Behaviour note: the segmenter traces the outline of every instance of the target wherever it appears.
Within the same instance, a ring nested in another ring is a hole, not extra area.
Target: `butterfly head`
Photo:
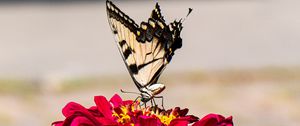
[[[145,103],[151,100],[152,98],[153,97],[146,93],[141,93],[141,102]]]

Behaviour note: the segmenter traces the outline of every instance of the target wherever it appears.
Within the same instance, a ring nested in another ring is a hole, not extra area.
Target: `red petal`
[[[161,126],[162,125],[160,121],[156,118],[152,118],[147,116],[140,116],[139,119],[139,125],[144,126]]]
[[[88,109],[91,114],[96,117],[103,117],[103,114],[99,112],[98,108],[96,107],[98,106],[93,106]]]
[[[232,117],[229,117],[225,119],[226,118],[221,115],[215,114],[208,114],[199,121],[193,124],[193,126],[233,126],[232,119]]]
[[[115,94],[110,100],[110,101],[114,106],[115,107],[120,107],[123,103],[123,101],[121,97],[117,94]]]
[[[90,120],[84,117],[78,117],[74,119],[73,120],[70,126],[95,126]]]
[[[62,110],[63,115],[66,117],[70,116],[71,115],[72,115],[77,111],[87,112],[88,113],[87,109],[80,105],[80,104],[73,102],[69,102]]]
[[[96,125],[97,124],[99,124],[93,115],[85,108],[79,104],[74,102],[70,102],[62,109],[63,114],[66,118],[63,122],[59,123],[55,123],[54,122],[55,126],[62,126],[79,125],[79,123],[82,123],[87,124],[87,122],[92,123]],[[81,118],[85,118],[84,120],[88,121],[86,122],[83,122]],[[79,118],[78,120],[76,119]]]
[[[170,123],[169,126],[188,126],[189,121],[185,118],[175,118],[177,119],[173,119]]]
[[[118,125],[117,122],[116,122],[113,120],[105,118],[97,118],[98,122],[101,122],[102,125],[109,126],[107,125],[112,126],[117,126]]]
[[[95,96],[94,98],[94,102],[95,102],[98,109],[100,113],[101,113],[105,116],[104,117],[111,119],[112,119],[112,107],[105,97],[101,96]]]
[[[101,122],[98,122],[96,118],[92,115],[89,113],[84,112],[80,111],[76,111],[75,113],[69,116],[64,120],[63,125],[64,126],[71,126],[73,122],[75,123],[74,124],[74,125],[80,123],[80,122],[84,123],[85,124],[88,122],[93,124],[94,125],[99,126],[97,125],[101,125]],[[82,121],[81,119],[79,123],[78,121],[76,122],[74,122],[78,118],[85,118],[87,122],[83,122]]]

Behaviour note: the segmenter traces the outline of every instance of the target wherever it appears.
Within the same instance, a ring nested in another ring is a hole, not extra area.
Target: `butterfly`
[[[183,20],[175,21],[167,25],[161,13],[160,7],[158,3],[156,3],[155,7],[150,17],[147,22],[143,22],[139,25],[136,24],[135,21],[123,12],[115,5],[111,1],[107,0],[106,5],[108,20],[111,29],[118,47],[119,51],[126,66],[134,83],[140,92],[140,100],[145,103],[155,98],[162,98],[162,96],[156,96],[159,94],[165,89],[165,84],[157,83],[160,76],[166,66],[170,62],[175,51],[176,50],[182,47],[182,40],[180,35],[182,28],[182,24]],[[190,8],[188,15],[191,11]]]

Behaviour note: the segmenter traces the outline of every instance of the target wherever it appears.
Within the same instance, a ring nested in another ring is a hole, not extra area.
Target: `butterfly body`
[[[118,47],[119,51],[132,79],[139,90],[141,94],[141,101],[146,102],[154,98],[165,89],[165,85],[157,83],[159,77],[166,66],[171,60],[175,50],[182,47],[182,40],[180,36],[180,33],[182,29],[182,24],[181,20],[177,21],[176,20],[168,25],[166,25],[165,21],[162,16],[160,10],[158,3],[157,2],[154,10],[153,10],[151,15],[147,22],[142,22],[138,25],[128,16],[112,3],[111,1],[107,0],[106,3],[108,19],[109,24],[115,37]]]
[[[146,102],[147,102],[152,99],[157,95],[161,93],[165,88],[165,85],[161,84],[160,84],[156,83],[158,84],[154,84],[144,87],[140,88],[141,96],[141,101],[145,103]]]

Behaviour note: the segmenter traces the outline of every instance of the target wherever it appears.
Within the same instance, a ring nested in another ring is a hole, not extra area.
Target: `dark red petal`
[[[114,106],[115,107],[119,107],[123,104],[123,100],[121,98],[118,94],[115,94],[110,100],[110,101]]]
[[[112,107],[105,97],[101,96],[95,96],[94,98],[94,102],[95,102],[98,109],[100,113],[102,113],[104,117],[111,119],[112,119]]]
[[[62,126],[63,125],[63,121],[57,121],[55,122],[54,122],[50,125],[53,126]]]
[[[118,114],[121,114],[123,112],[121,108],[119,106],[118,108],[114,108],[114,112]]]
[[[232,116],[231,116],[227,118],[220,123],[220,126],[233,126]]]
[[[140,116],[139,119],[139,125],[144,126],[161,126],[162,124],[157,118],[153,118],[146,116]]]
[[[133,103],[133,101],[131,100],[125,100],[124,102],[123,100],[123,105],[126,105],[124,106],[128,105],[132,105]]]
[[[126,123],[124,124],[120,125],[122,126],[132,126],[132,124],[130,123]],[[136,126],[135,124],[134,126]]]
[[[188,118],[189,123],[191,123],[195,122],[199,120],[199,118],[193,115],[187,115],[189,116],[185,116],[185,118]]]
[[[89,108],[89,110],[96,111],[98,110],[97,106],[93,106]]]
[[[116,126],[119,124],[113,120],[105,118],[97,118],[98,122],[101,122],[102,125],[109,126]]]
[[[191,115],[189,116],[181,117],[173,119],[170,123],[170,126],[174,126],[189,125],[187,124],[192,123],[198,121],[198,117]]]
[[[180,107],[175,107],[173,111],[174,112],[178,112],[180,109]]]
[[[62,110],[63,115],[66,117],[67,117],[74,114],[76,111],[88,112],[86,108],[85,108],[79,104],[74,102],[69,102]]]
[[[162,111],[162,113],[167,115],[172,114],[170,113],[174,111],[172,109],[168,109],[170,110]],[[174,110],[175,112],[176,107]],[[176,111],[176,113],[177,113],[177,112]]]
[[[186,108],[178,111],[179,116],[181,116],[181,117],[186,115],[188,113],[189,109]]]

